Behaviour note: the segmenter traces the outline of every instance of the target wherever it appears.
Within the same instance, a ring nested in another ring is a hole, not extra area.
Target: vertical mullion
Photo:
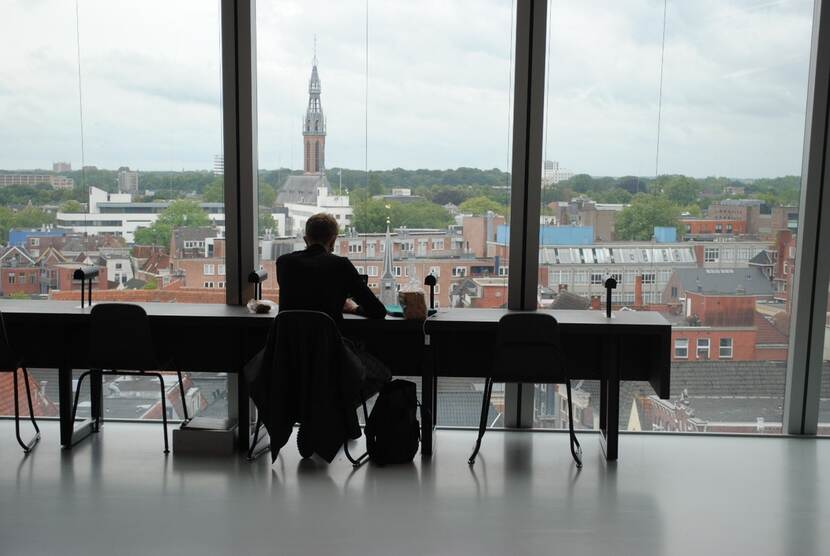
[[[237,305],[245,304],[253,295],[253,286],[247,283],[247,276],[256,266],[257,183],[258,179],[257,156],[257,129],[255,0],[221,0],[223,107],[224,173],[226,259],[226,303]]]
[[[513,132],[511,180],[511,195],[508,290],[508,308],[512,310],[535,310],[537,304],[539,242],[539,221],[541,198],[542,141],[544,113],[545,48],[546,44],[547,0],[527,0],[517,2],[515,37]],[[510,427],[532,427],[533,413],[533,385],[507,384],[505,390],[505,426]]]
[[[818,411],[825,336],[830,260],[820,255],[830,249],[830,226],[822,225],[830,213],[830,196],[822,194],[830,176],[830,143],[828,139],[828,117],[830,113],[830,13],[822,13],[820,0],[814,2],[813,25],[802,172],[802,184],[800,202],[800,227],[797,238],[796,269],[791,294],[791,311],[790,336],[785,395],[784,432],[790,434],[815,434],[817,430]]]

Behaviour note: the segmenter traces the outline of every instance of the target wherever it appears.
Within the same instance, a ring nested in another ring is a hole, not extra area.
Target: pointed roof
[[[390,278],[394,281],[395,277],[393,270],[393,245],[391,237],[389,220],[387,217],[387,225],[384,243],[384,268],[382,276],[382,279],[386,279]]]
[[[753,265],[766,266],[770,266],[774,264],[771,257],[769,252],[766,250],[762,250],[757,254],[749,260],[748,264]]]
[[[8,259],[16,259],[15,266],[19,266],[23,265],[32,266],[35,264],[35,260],[28,252],[25,248],[15,245],[7,248],[0,256],[0,261],[4,261]]]

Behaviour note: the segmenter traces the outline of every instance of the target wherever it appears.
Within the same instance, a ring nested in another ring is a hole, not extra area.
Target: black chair
[[[90,370],[81,374],[76,389],[72,413],[72,420],[74,424],[82,382],[88,375],[92,375],[92,417],[95,421],[95,430],[98,431],[103,420],[101,383],[103,375],[130,376],[146,376],[155,377],[159,380],[164,431],[164,454],[169,453],[167,426],[167,408],[165,387],[163,377],[159,371],[170,367],[156,350],[152,335],[148,316],[143,308],[137,305],[117,303],[102,303],[92,307],[90,314],[90,339],[89,356]],[[185,423],[189,420],[186,398],[181,370],[177,372]]]
[[[490,377],[486,379],[478,435],[474,451],[467,462],[472,466],[480,449],[487,422],[487,416],[494,382],[527,383],[562,383],[566,384],[571,453],[579,469],[582,465],[582,450],[574,432],[571,387],[564,363],[558,324],[555,318],[550,314],[531,312],[523,313],[517,312],[507,314],[500,319],[497,336],[496,354]]]
[[[268,336],[267,345],[253,361],[256,371],[248,379],[254,403],[273,405],[276,401],[269,397],[274,387],[283,388],[292,381],[281,380],[275,376],[274,371],[295,377],[312,376],[311,358],[302,356],[294,347],[300,346],[302,351],[313,345],[315,352],[314,360],[342,373],[343,356],[340,332],[334,320],[326,313],[306,310],[286,310],[280,312],[275,318]],[[251,462],[268,450],[267,446],[257,450],[260,431],[264,424],[262,418],[263,411],[258,407],[254,434],[246,457]],[[298,450],[303,458],[311,457],[315,451],[303,423],[299,422],[300,426],[296,436]],[[368,452],[356,458],[351,455],[348,446],[349,438],[343,438],[344,453],[353,466],[358,467],[367,461]],[[368,421],[368,412],[364,396],[360,395],[365,422]],[[304,389],[311,387],[310,383],[299,380],[294,385]],[[276,369],[270,367],[276,356],[279,361]],[[269,415],[275,414],[276,408],[268,407]]]
[[[39,441],[41,436],[34,414],[28,371],[22,364],[22,359],[13,351],[9,342],[3,317],[0,312],[0,372],[13,373],[13,388],[15,419],[15,431],[17,440],[25,453],[29,453]],[[20,426],[18,371],[22,371],[27,398],[30,420],[35,430],[35,435],[27,442],[21,439]]]

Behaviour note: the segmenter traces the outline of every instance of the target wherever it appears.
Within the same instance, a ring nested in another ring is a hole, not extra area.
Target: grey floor
[[[0,555],[211,555],[274,554],[285,555],[532,554],[695,555],[748,554],[793,555],[830,554],[830,441],[791,439],[624,435],[619,463],[608,466],[601,457],[596,434],[582,434],[586,455],[584,468],[578,473],[570,460],[566,434],[487,432],[480,462],[470,468],[465,461],[474,437],[471,431],[438,431],[438,450],[432,462],[382,468],[366,466],[354,472],[341,456],[332,465],[300,460],[292,441],[273,467],[264,458],[252,465],[238,458],[197,459],[163,455],[159,425],[108,423],[102,433],[67,452],[58,448],[56,422],[44,423],[44,441],[26,458],[14,442],[12,422],[0,420]]]

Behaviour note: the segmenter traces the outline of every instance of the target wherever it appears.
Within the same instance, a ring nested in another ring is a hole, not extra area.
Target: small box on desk
[[[221,456],[232,455],[235,451],[235,445],[237,429],[236,420],[225,418],[196,417],[173,431],[173,448],[175,454]]]

